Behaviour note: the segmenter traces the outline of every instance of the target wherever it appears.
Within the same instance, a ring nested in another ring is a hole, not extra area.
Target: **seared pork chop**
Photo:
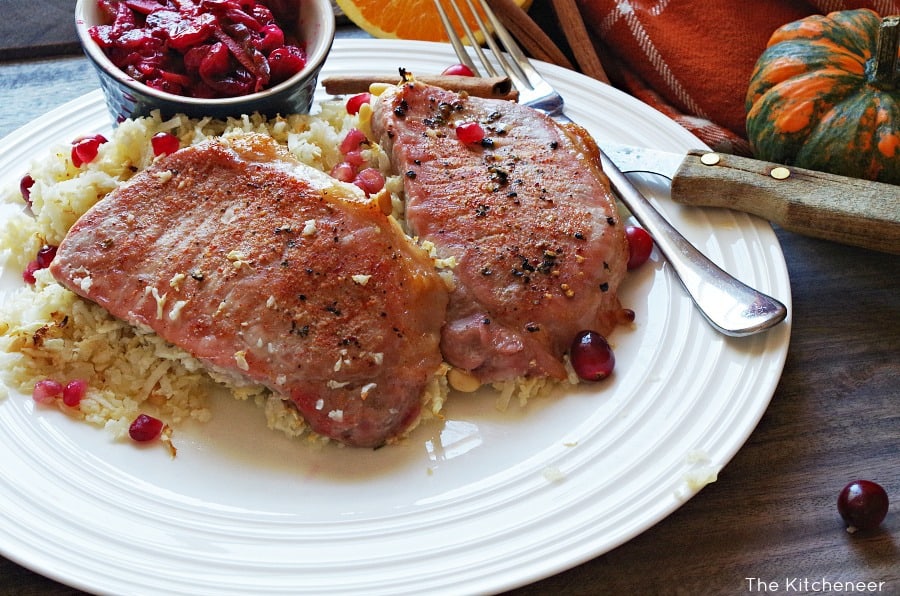
[[[628,254],[625,232],[605,175],[601,172],[596,146],[586,131],[577,126],[563,126],[528,107],[505,101],[470,97],[412,81],[388,90],[373,104],[372,133],[391,154],[394,168],[404,176],[407,221],[411,232],[435,244],[439,258],[456,258],[455,282],[440,345],[446,361],[488,383],[523,376],[566,377],[563,357],[577,332],[589,329],[607,335],[622,318],[617,289],[625,273]],[[466,143],[456,136],[458,124],[478,121],[487,135],[478,143]]]
[[[426,253],[409,243],[397,223],[351,185],[345,185],[294,160],[266,136],[246,135],[228,140],[208,141],[167,156],[97,203],[71,228],[50,268],[56,279],[78,294],[101,305],[115,316],[151,330],[215,368],[264,385],[293,402],[314,431],[352,446],[378,447],[403,433],[419,415],[423,393],[442,361],[438,344],[448,294]]]

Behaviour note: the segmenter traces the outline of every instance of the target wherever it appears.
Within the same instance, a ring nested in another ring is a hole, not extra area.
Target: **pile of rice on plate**
[[[216,375],[195,358],[147,330],[142,330],[111,316],[102,307],[81,298],[57,283],[45,268],[35,272],[36,284],[25,284],[4,294],[0,310],[0,400],[11,388],[29,396],[37,382],[50,378],[64,384],[73,378],[87,381],[88,391],[76,408],[55,402],[67,415],[107,429],[115,439],[127,438],[129,426],[138,415],[145,413],[163,420],[170,431],[185,421],[207,422],[212,416],[207,401],[224,387],[238,400],[253,400],[265,414],[268,427],[319,445],[329,441],[309,430],[294,406],[264,387]],[[326,172],[342,160],[340,142],[352,128],[367,130],[370,109],[351,116],[340,101],[324,101],[315,114],[270,118],[257,115],[228,120],[192,119],[180,116],[165,120],[158,115],[120,123],[93,161],[76,168],[71,162],[71,145],[60,145],[32,163],[26,172],[35,180],[30,193],[30,212],[18,188],[0,189],[0,217],[6,223],[0,235],[0,264],[5,272],[21,273],[43,245],[58,246],[77,219],[100,199],[154,162],[151,137],[163,131],[179,137],[182,148],[215,137],[253,132],[268,134],[304,163]],[[396,218],[403,224],[402,179],[390,173],[388,155],[373,142],[363,149],[364,160],[383,171]],[[548,392],[556,382],[538,378],[498,384],[496,405],[503,410],[515,395],[522,405],[531,397]],[[446,374],[450,367],[443,367],[426,392],[422,419],[440,416],[449,388]],[[435,262],[438,268],[452,267],[452,263]],[[573,372],[569,382],[578,382]]]

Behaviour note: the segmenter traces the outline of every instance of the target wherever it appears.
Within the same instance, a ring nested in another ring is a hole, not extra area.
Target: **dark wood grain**
[[[15,0],[1,0],[0,9],[0,60],[19,58],[31,58],[41,56],[79,53],[80,49],[75,30],[74,12],[75,0],[30,0],[26,2]]]
[[[882,594],[900,594],[900,460],[900,296],[898,292],[899,258],[778,231],[789,268],[794,305],[792,339],[784,372],[769,408],[747,443],[722,471],[717,482],[708,486],[670,517],[631,542],[583,566],[515,592],[519,596],[554,592],[579,593],[694,594],[751,594],[747,577],[779,582],[783,594],[790,578],[885,582]],[[839,490],[855,477],[878,479],[895,501],[881,530],[866,535],[846,533],[834,507]]]
[[[749,441],[720,473],[719,478],[665,520],[619,548],[568,571],[510,592],[516,596],[547,594],[764,594],[756,581],[776,582],[780,593],[813,593],[813,589],[801,590],[803,580],[883,582],[881,591],[857,593],[900,594],[900,343],[900,259],[894,256],[839,245],[778,230],[790,273],[793,296],[793,332],[784,372],[771,404]],[[97,87],[86,59],[77,57],[0,63],[0,137],[62,103]],[[886,523],[874,533],[848,535],[834,509],[837,495],[844,484],[859,476],[882,482],[893,500]],[[37,574],[0,557],[0,595],[68,596],[81,593]]]

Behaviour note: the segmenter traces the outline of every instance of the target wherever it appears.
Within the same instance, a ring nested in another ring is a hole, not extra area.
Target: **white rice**
[[[256,401],[272,429],[319,443],[324,440],[311,433],[295,408],[268,390],[207,369],[201,362],[147,330],[136,328],[109,315],[104,309],[75,295],[54,281],[46,270],[36,272],[36,284],[18,286],[3,297],[0,313],[0,385],[30,395],[36,382],[50,378],[65,384],[70,379],[88,380],[89,390],[77,409],[58,404],[68,415],[107,429],[117,438],[126,436],[130,423],[140,413],[156,415],[172,428],[187,420],[203,422],[210,419],[208,400],[213,388],[225,384],[236,399]],[[28,213],[17,187],[0,191],[0,216],[6,225],[0,235],[0,262],[5,272],[20,272],[43,245],[59,245],[73,223],[96,202],[154,161],[150,137],[162,130],[177,135],[183,147],[216,136],[253,132],[266,133],[289,149],[298,160],[326,172],[342,159],[339,144],[350,128],[368,129],[369,110],[350,117],[340,102],[322,102],[317,114],[268,119],[258,116],[227,120],[175,118],[164,120],[158,115],[120,123],[93,161],[77,169],[71,164],[69,144],[57,146],[31,164],[27,171],[36,181],[31,189],[32,213]],[[402,178],[388,175],[389,158],[376,143],[363,152],[367,161],[385,171],[395,216],[402,222]],[[550,382],[538,379],[498,385],[498,407],[505,408],[515,394],[522,402],[549,389]],[[444,365],[426,390],[423,418],[439,415],[449,389]],[[453,268],[453,261],[435,261],[439,269]]]

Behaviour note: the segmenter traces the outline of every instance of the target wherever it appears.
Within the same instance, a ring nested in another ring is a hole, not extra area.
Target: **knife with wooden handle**
[[[847,177],[704,150],[693,150],[683,154],[612,144],[600,143],[604,151],[619,168],[626,172],[651,172],[671,178],[671,198],[681,204],[702,207],[724,207],[757,215],[787,230],[805,235],[893,254],[900,254],[900,186]]]

